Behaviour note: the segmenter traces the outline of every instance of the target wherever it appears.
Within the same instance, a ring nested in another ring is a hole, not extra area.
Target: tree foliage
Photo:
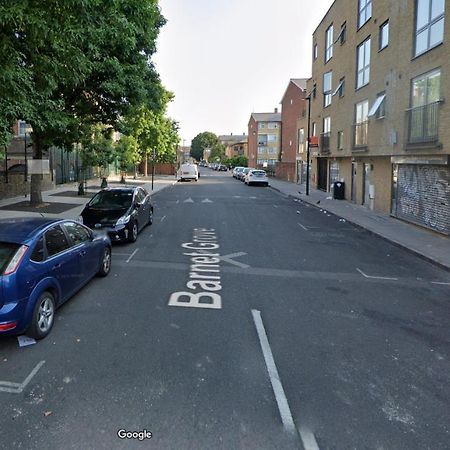
[[[220,143],[219,138],[214,133],[206,131],[198,134],[191,142],[191,148],[190,155],[198,161],[200,161],[205,158],[205,149],[211,150],[209,159],[212,161],[213,153],[217,158],[221,153],[221,147],[224,147]]]
[[[0,141],[6,134],[15,119],[21,118],[32,126],[33,158],[41,159],[43,150],[55,144],[69,149],[72,144],[92,135],[92,129],[97,123],[115,127],[119,119],[137,105],[144,105],[153,111],[161,110],[164,91],[151,59],[156,49],[156,40],[160,27],[166,22],[160,12],[157,0],[30,0],[24,1],[3,2],[0,6],[0,56],[2,63],[0,74]],[[31,199],[34,204],[41,201],[40,176],[32,175]]]

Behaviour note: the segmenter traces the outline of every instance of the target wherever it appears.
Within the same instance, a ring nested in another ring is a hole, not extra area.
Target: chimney
[[[274,113],[278,113],[278,108],[275,108],[274,111]]]

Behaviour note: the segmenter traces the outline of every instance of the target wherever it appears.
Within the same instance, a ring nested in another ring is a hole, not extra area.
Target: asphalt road
[[[51,336],[30,347],[19,348],[15,338],[0,339],[0,449],[280,449],[408,449],[448,449],[450,440],[450,274],[324,211],[283,196],[267,187],[246,187],[228,174],[203,169],[199,182],[179,183],[155,194],[155,223],[142,231],[136,243],[113,247],[113,270],[106,279],[95,279],[59,310]],[[118,438],[118,430],[150,432],[153,437],[142,441]],[[9,384],[20,393],[5,392]]]

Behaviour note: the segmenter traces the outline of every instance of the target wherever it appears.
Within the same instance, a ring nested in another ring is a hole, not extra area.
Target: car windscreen
[[[102,191],[97,193],[88,204],[89,207],[103,209],[120,209],[129,208],[131,205],[133,197],[133,191]]]
[[[20,246],[20,245],[12,243],[0,242],[0,274],[2,274],[16,252]]]

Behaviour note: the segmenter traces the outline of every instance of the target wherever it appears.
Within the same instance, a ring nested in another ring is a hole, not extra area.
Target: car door
[[[61,303],[69,298],[83,283],[83,277],[79,261],[78,249],[75,247],[71,247],[68,239],[60,224],[57,224],[48,229],[44,234],[45,243],[47,258],[45,262],[49,275],[56,279],[61,289]]]
[[[101,246],[95,244],[92,239],[90,231],[87,228],[80,224],[75,222],[66,222],[62,224],[69,238],[71,246],[72,247],[77,250],[80,268],[81,282],[85,282],[98,272],[101,255]]]

